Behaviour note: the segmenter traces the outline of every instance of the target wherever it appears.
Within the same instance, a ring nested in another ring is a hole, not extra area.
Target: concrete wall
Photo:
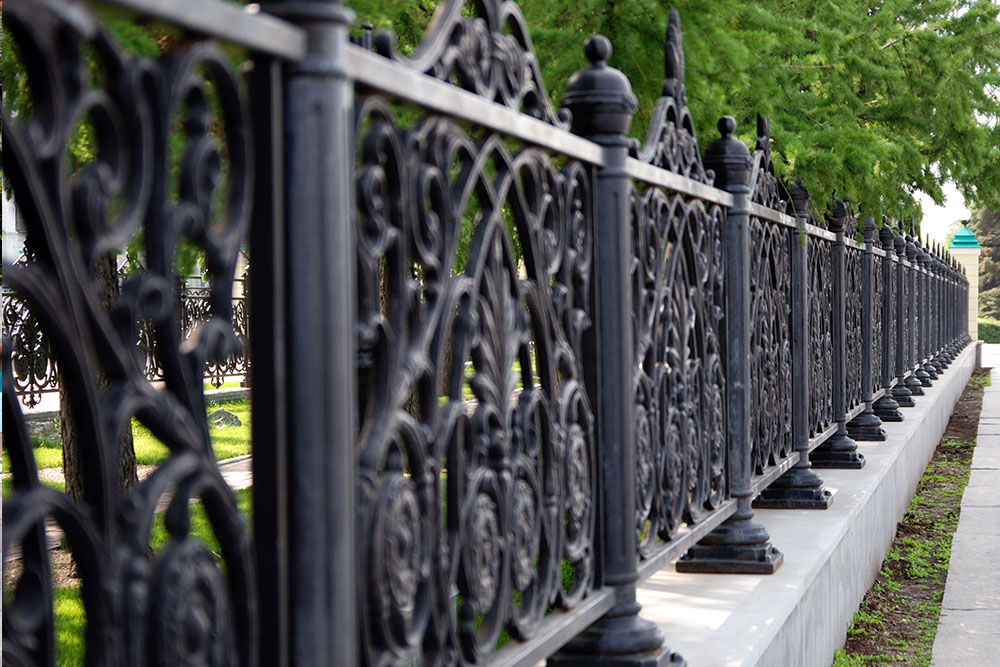
[[[774,576],[677,574],[671,565],[652,576],[639,588],[639,600],[643,605],[642,616],[658,624],[672,650],[682,654],[690,667],[761,665],[780,667],[827,666],[846,638],[846,628],[878,570],[903,515],[973,369],[976,357],[975,345],[968,346],[914,408],[904,409],[905,421],[885,426],[889,439],[881,443],[858,443],[869,463],[861,470],[820,470],[828,488],[835,494],[830,510],[759,510],[756,517],[770,532],[773,544],[785,554],[784,564]]]

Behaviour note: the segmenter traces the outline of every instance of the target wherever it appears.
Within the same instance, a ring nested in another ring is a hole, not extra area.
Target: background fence
[[[665,43],[665,81],[644,143],[625,137],[636,104],[627,78],[606,65],[612,47],[600,36],[586,43],[587,66],[569,81],[560,112],[551,106],[521,13],[512,1],[444,2],[430,33],[410,58],[376,34],[373,51],[346,39],[350,14],[337,2],[275,4],[277,18],[225,4],[119,2],[193,32],[156,63],[122,54],[83,5],[9,1],[6,21],[34,78],[32,113],[4,117],[4,164],[38,255],[26,265],[5,267],[4,277],[47,337],[88,450],[86,513],[38,482],[5,354],[4,407],[15,492],[4,504],[4,554],[18,544],[38,595],[20,587],[4,605],[4,655],[32,665],[51,661],[52,617],[42,518],[53,517],[66,532],[83,581],[89,655],[118,664],[214,659],[223,664],[531,664],[560,650],[553,663],[571,664],[587,655],[667,651],[656,628],[636,616],[635,583],[674,559],[687,571],[772,572],[783,558],[753,516],[751,502],[785,508],[828,507],[831,499],[814,467],[861,467],[855,439],[883,437],[879,419],[894,419],[965,344],[965,279],[949,259],[883,221],[857,220],[847,202],[811,202],[802,187],[787,189],[774,174],[768,122],[761,118],[752,155],[727,117],[702,159],[686,102],[679,16],[672,13]],[[252,540],[207,446],[201,375],[205,362],[224,363],[235,347],[231,280],[218,278],[207,293],[207,318],[185,342],[180,311],[170,307],[174,252],[181,236],[203,248],[213,276],[232,276],[240,241],[249,233],[252,261],[248,333],[252,364],[254,503]],[[134,414],[171,449],[171,457],[138,490],[123,495],[112,488],[116,428]],[[98,307],[90,259],[124,243],[136,227],[143,230],[149,269],[125,280],[117,311]],[[108,125],[98,182],[52,168],[81,109]],[[216,559],[189,535],[187,498],[202,498],[221,546]],[[160,495],[174,492],[171,545],[149,556],[147,531]],[[179,114],[187,147],[176,200],[169,198],[165,147]],[[99,93],[80,88],[84,44],[111,62]],[[164,390],[151,389],[147,362],[130,332],[146,320]],[[242,48],[247,59],[237,67],[204,36]],[[117,225],[107,225],[108,208],[84,197],[119,197]],[[94,364],[110,374],[109,388],[93,384]],[[174,642],[182,628],[199,642]]]
[[[3,331],[11,358],[11,366],[14,389],[23,405],[31,409],[40,403],[44,394],[59,392],[59,369],[44,330],[15,292],[3,289]],[[223,360],[208,360],[205,370],[205,380],[217,389],[228,379],[244,379],[248,371],[247,354],[247,319],[246,274],[234,280],[235,291],[232,300],[232,328],[238,342],[238,350]],[[189,339],[197,327],[211,318],[210,303],[210,287],[201,285],[200,276],[180,281],[176,296],[176,306],[183,340]],[[164,371],[156,351],[156,336],[150,321],[139,321],[137,327],[136,347],[144,361],[145,378],[161,382],[164,378]],[[128,278],[123,270],[119,275],[119,286]]]

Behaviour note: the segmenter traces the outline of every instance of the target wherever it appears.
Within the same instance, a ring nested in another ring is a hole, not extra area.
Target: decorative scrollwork
[[[682,33],[679,12],[671,8],[665,37],[664,62],[665,77],[663,85],[663,93],[654,106],[651,122],[644,143],[637,156],[640,160],[704,183],[711,183],[713,179],[706,172],[702,164],[691,114],[687,104],[684,80],[685,59],[682,41]]]
[[[521,10],[513,0],[481,0],[475,3],[473,17],[466,14],[467,0],[447,0],[438,6],[430,30],[411,57],[406,58],[395,50],[391,33],[383,31],[376,33],[373,46],[379,54],[440,80],[453,82],[471,92],[556,126],[567,128],[569,124],[566,115],[554,111],[545,88],[528,28]]]
[[[445,662],[477,663],[491,651],[503,627],[516,639],[530,639],[549,604],[572,608],[593,589],[595,494],[593,414],[582,386],[582,336],[590,324],[588,305],[592,235],[590,175],[586,166],[570,161],[558,168],[550,156],[534,147],[511,152],[501,135],[474,135],[443,117],[428,116],[403,129],[383,98],[360,96],[356,103],[359,294],[358,335],[362,413],[358,444],[360,487],[359,535],[364,535],[367,564],[386,554],[393,566],[370,569],[359,580],[366,659],[373,664],[395,663],[433,654]]]
[[[750,296],[751,300],[750,375],[752,403],[750,433],[756,470],[762,472],[789,455],[793,448],[791,425],[792,404],[791,389],[791,253],[792,231],[751,216],[750,223],[751,251]]]
[[[846,272],[845,279],[846,288],[845,295],[846,399],[846,409],[850,410],[860,404],[863,398],[862,378],[863,334],[862,308],[863,288],[862,278],[865,259],[863,250],[848,246],[846,250],[845,265]]]
[[[883,347],[886,342],[885,333],[887,328],[885,320],[888,316],[888,311],[884,308],[885,290],[885,283],[883,275],[883,263],[888,259],[875,256],[872,268],[872,293],[871,297],[872,311],[872,328],[870,356],[871,360],[871,386],[865,389],[873,394],[881,389],[883,381]]]
[[[11,372],[14,390],[20,395],[23,402],[28,408],[36,406],[41,402],[43,393],[58,390],[59,382],[58,368],[45,332],[36,318],[32,316],[25,303],[14,294],[8,294],[5,290],[3,300],[3,331],[9,342],[12,365]]]
[[[807,247],[809,279],[809,326],[810,348],[809,373],[809,412],[810,436],[814,436],[833,423],[832,385],[833,357],[832,324],[833,291],[832,274],[832,241],[810,236]]]
[[[751,201],[775,210],[784,211],[785,205],[789,198],[784,187],[776,175],[771,152],[770,123],[767,117],[757,115],[757,138],[754,155],[754,161],[750,179]]]
[[[211,43],[192,40],[153,63],[122,53],[87,9],[77,3],[24,2],[7,4],[4,26],[17,46],[28,75],[32,105],[15,113],[4,106],[4,172],[12,184],[32,252],[25,264],[6,267],[4,279],[31,312],[50,345],[74,419],[76,442],[81,452],[83,497],[75,504],[66,495],[40,486],[6,355],[3,393],[6,449],[11,457],[14,492],[4,503],[3,557],[20,546],[24,573],[12,597],[4,597],[4,661],[52,665],[53,625],[44,535],[46,519],[54,520],[64,533],[78,567],[87,622],[87,656],[113,664],[139,664],[151,656],[161,664],[254,664],[255,602],[249,542],[245,522],[214,461],[205,412],[201,371],[207,360],[225,356],[233,350],[230,297],[236,257],[248,222],[252,173],[246,103],[230,57]],[[173,308],[174,256],[182,239],[201,249],[212,277],[211,315],[185,343],[179,339],[180,328]],[[143,423],[171,452],[155,472],[128,494],[118,492],[118,435],[133,416]],[[148,270],[129,278],[108,308],[102,259],[121,249],[138,230],[143,234]],[[149,320],[164,374],[163,387],[154,387],[145,377],[145,364],[135,344],[139,320]],[[190,536],[190,499],[201,499],[221,548],[222,565]],[[64,169],[75,126],[87,122],[93,130],[93,157],[72,170]],[[164,520],[171,540],[151,557],[148,532],[160,499],[172,495]],[[183,146],[183,158],[170,168],[167,145]],[[128,620],[119,634],[105,630]]]
[[[636,354],[637,526],[641,556],[649,557],[660,542],[670,540],[683,522],[696,523],[706,511],[716,507],[725,491],[725,385],[720,344],[724,312],[721,210],[650,186],[632,198],[633,274],[633,311],[636,325]]]

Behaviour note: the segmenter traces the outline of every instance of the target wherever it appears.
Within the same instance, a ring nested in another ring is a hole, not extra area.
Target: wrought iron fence
[[[35,316],[56,360],[87,448],[85,510],[39,484],[5,348],[4,407],[15,492],[4,504],[4,556],[19,547],[25,574],[4,605],[4,660],[50,664],[54,626],[43,518],[58,521],[81,568],[89,657],[114,664],[478,664],[573,664],[583,655],[669,654],[657,629],[637,616],[635,583],[673,559],[686,571],[772,572],[782,561],[751,506],[827,508],[832,500],[814,466],[860,467],[855,439],[884,437],[880,419],[892,419],[964,346],[966,280],[947,257],[868,217],[859,225],[843,201],[820,221],[801,186],[786,189],[773,172],[769,123],[761,118],[752,156],[727,117],[702,159],[686,102],[679,16],[673,11],[667,31],[664,91],[641,146],[625,137],[636,104],[628,79],[607,65],[612,46],[599,36],[584,46],[589,65],[570,80],[559,112],[549,102],[523,17],[513,1],[442,2],[439,19],[411,57],[400,55],[383,35],[368,36],[375,52],[346,38],[351,15],[339,2],[277,3],[271,16],[221,3],[117,1],[191,32],[156,63],[130,57],[111,41],[84,4],[10,1],[6,19],[33,84],[31,110],[4,114],[4,161],[37,254],[26,266],[5,267],[4,279]],[[231,278],[241,238],[250,230],[252,315],[244,326],[253,362],[253,538],[210,454],[200,375],[206,362],[221,364],[236,347]],[[181,235],[204,249],[212,276],[205,321],[186,342],[179,334],[185,310],[169,307],[176,245]],[[135,415],[172,451],[154,475],[126,494],[113,489],[117,428]],[[144,232],[149,268],[127,279],[110,311],[97,304],[91,258],[125,243],[137,226]],[[91,113],[102,141],[94,166],[70,178],[55,168],[78,114]],[[202,498],[221,547],[221,561],[190,535],[189,498]],[[159,498],[170,490],[169,546],[150,556],[148,532]],[[154,389],[136,341],[138,321],[145,321],[164,389]],[[177,131],[189,148],[169,179],[168,140]],[[102,54],[106,76],[86,77],[83,47]],[[246,59],[238,67],[213,41],[241,46]],[[94,367],[102,367],[110,384],[94,384]]]
[[[13,385],[18,398],[25,407],[32,408],[40,404],[44,394],[58,392],[60,387],[58,364],[44,330],[16,292],[3,289],[3,330],[10,352]],[[247,339],[246,274],[234,280],[236,290],[232,299],[232,326],[237,342],[236,351],[221,360],[208,359],[203,377],[214,387],[219,389],[228,378],[244,378],[248,372]],[[195,286],[192,280],[181,281],[175,301],[183,340],[190,339],[198,327],[211,319],[210,287]],[[144,320],[137,323],[137,346],[147,380],[161,381],[165,379],[163,365],[157,352],[157,338],[151,321]],[[129,276],[122,270],[119,274],[119,285],[124,284]]]

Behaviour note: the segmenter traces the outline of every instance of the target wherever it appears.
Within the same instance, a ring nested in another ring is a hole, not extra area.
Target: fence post
[[[926,300],[926,266],[927,256],[918,237],[914,237],[915,249],[915,275],[914,279],[916,283],[915,295],[916,303],[915,313],[916,321],[916,330],[915,334],[917,341],[915,359],[916,365],[914,375],[920,382],[923,388],[932,386],[932,377],[926,370],[924,361],[927,357],[926,351],[927,343],[927,326],[928,312]]]
[[[931,359],[933,350],[933,324],[934,320],[932,272],[933,260],[932,251],[925,238],[922,244],[923,256],[921,263],[922,299],[923,322],[921,328],[922,337],[921,356],[922,363],[921,368],[928,377],[928,385],[938,379],[938,370],[933,364]]]
[[[932,321],[933,325],[932,358],[931,362],[939,375],[947,368],[947,363],[942,354],[944,339],[944,324],[943,319],[944,311],[943,272],[942,253],[940,244],[935,243],[931,272],[933,288],[933,309],[934,313]]]
[[[907,284],[908,316],[906,324],[908,339],[906,363],[906,369],[910,371],[904,382],[913,396],[924,396],[923,383],[918,375],[919,363],[918,365],[919,355],[917,334],[921,315],[918,311],[917,293],[918,289],[918,255],[919,251],[913,237],[914,231],[914,222],[911,216],[909,232],[906,236],[906,257],[910,263],[906,278]]]
[[[899,327],[899,321],[896,317],[896,300],[898,289],[895,278],[896,273],[894,264],[895,260],[894,242],[895,236],[887,218],[883,214],[883,221],[879,236],[880,243],[886,254],[881,268],[883,277],[883,299],[880,307],[883,320],[882,377],[881,382],[885,392],[881,398],[874,403],[873,407],[876,415],[884,422],[903,422],[903,416],[899,409],[900,405],[893,396],[892,392],[896,363],[896,355],[898,347],[896,331]]]
[[[356,280],[353,214],[353,85],[346,70],[344,49],[353,15],[340,0],[292,1],[271,5],[268,10],[305,29],[306,55],[300,62],[286,65],[282,76],[283,156],[272,156],[273,166],[283,165],[283,237],[275,240],[281,252],[273,285],[255,281],[255,294],[269,289],[271,301],[281,303],[284,321],[275,328],[274,353],[253,368],[258,392],[274,383],[273,404],[253,413],[258,416],[275,413],[267,418],[275,443],[255,442],[254,475],[267,481],[262,498],[278,497],[273,508],[254,503],[255,525],[280,529],[254,536],[264,552],[274,549],[282,557],[262,563],[261,579],[276,578],[270,587],[283,594],[287,609],[262,609],[262,627],[286,633],[261,663],[285,666],[353,665],[359,662],[354,542],[356,381],[354,336]],[[258,521],[260,511],[272,515],[269,521]]]
[[[836,234],[832,249],[833,310],[832,325],[833,360],[832,405],[837,424],[837,432],[811,454],[812,465],[819,468],[844,468],[857,469],[865,466],[865,457],[858,452],[857,443],[850,437],[846,428],[846,253],[844,225],[847,219],[847,204],[837,198],[833,215],[829,220],[829,229]]]
[[[808,240],[805,229],[808,218],[807,210],[809,194],[799,183],[789,191],[791,207],[798,225],[797,236],[793,241],[791,249],[791,273],[792,407],[792,429],[793,445],[799,457],[795,465],[760,493],[752,505],[756,508],[783,509],[827,509],[833,501],[833,496],[824,486],[824,481],[812,468],[809,458],[809,363],[810,359],[809,332],[810,303],[809,299]]]
[[[876,227],[872,216],[866,216],[863,223],[865,244],[862,283],[862,393],[865,409],[847,425],[849,436],[856,440],[871,441],[885,441],[886,433],[881,427],[882,421],[873,410],[873,384],[872,373],[873,323],[876,306],[880,309],[882,304],[874,304],[874,275],[876,259],[873,250],[873,245],[876,239]]]
[[[896,277],[896,298],[895,302],[896,320],[896,346],[895,363],[896,383],[893,389],[892,395],[899,407],[914,407],[913,394],[905,382],[908,337],[907,332],[908,319],[906,314],[907,308],[907,292],[906,269],[904,262],[906,258],[906,243],[901,230],[900,234],[895,236],[893,241],[895,254],[898,258]]]
[[[664,639],[655,624],[638,617],[640,606],[636,600],[636,583],[638,579],[638,545],[635,527],[635,466],[633,366],[633,320],[630,295],[631,237],[629,230],[631,177],[625,166],[631,141],[625,134],[637,105],[628,80],[621,72],[606,65],[612,49],[608,39],[598,34],[587,41],[583,50],[591,66],[572,75],[562,102],[572,113],[572,131],[604,147],[605,167],[596,171],[595,200],[595,241],[594,276],[596,313],[598,394],[595,398],[600,471],[601,527],[601,577],[603,585],[616,587],[616,606],[547,661],[549,665],[562,667],[603,664],[644,666],[681,665],[683,661],[663,646]]]
[[[750,339],[750,285],[749,182],[752,160],[747,146],[733,136],[736,126],[735,119],[726,115],[717,124],[722,137],[709,145],[703,161],[705,168],[715,170],[716,186],[734,195],[733,207],[727,211],[724,236],[726,290],[726,377],[730,495],[738,501],[736,513],[689,550],[675,565],[678,572],[772,573],[782,564],[783,554],[770,544],[768,533],[762,525],[753,521],[751,475],[749,345]]]

